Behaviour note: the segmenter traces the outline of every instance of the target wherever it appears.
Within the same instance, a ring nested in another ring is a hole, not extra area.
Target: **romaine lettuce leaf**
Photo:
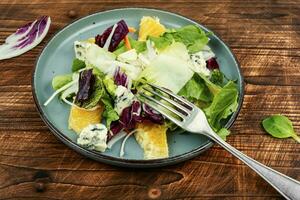
[[[108,93],[104,92],[102,96],[101,101],[104,104],[105,108],[103,114],[102,114],[104,119],[106,120],[106,126],[109,127],[113,121],[115,121],[119,119],[119,117],[118,113],[114,110],[113,103],[112,99],[109,97]]]
[[[204,102],[208,102],[212,101],[213,96],[206,84],[204,80],[197,74],[195,73],[193,76],[185,85],[179,92],[178,95],[182,96],[186,98],[190,101],[192,102],[196,102],[199,100]]]
[[[150,65],[143,70],[140,76],[140,80],[142,78],[148,79],[146,80],[162,87],[168,88],[175,93],[178,93],[181,88],[191,79],[194,73],[190,68],[190,63],[188,62],[189,58],[186,47],[181,43],[175,42],[163,51],[153,60],[151,60]]]
[[[230,116],[233,112],[235,112],[238,106],[238,91],[235,83],[231,81],[229,81],[220,91],[220,92],[215,95],[212,102],[210,106],[204,109],[204,111],[207,117],[210,124],[215,130],[219,130],[221,127],[221,120],[225,119]]]
[[[220,86],[213,83],[205,76],[204,75],[199,73],[198,75],[204,80],[206,85],[210,91],[213,95],[214,96],[215,96],[221,91],[222,87],[220,87]]]
[[[109,94],[110,95],[113,97],[115,96],[115,91],[117,87],[117,85],[115,84],[113,79],[108,76],[107,76],[103,79],[103,83],[106,89],[106,90]]]

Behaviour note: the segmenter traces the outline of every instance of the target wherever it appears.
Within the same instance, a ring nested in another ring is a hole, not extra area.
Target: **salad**
[[[189,25],[174,29],[165,27],[157,17],[145,16],[141,18],[139,27],[129,27],[123,19],[109,27],[102,33],[86,40],[74,42],[75,57],[69,73],[55,76],[52,81],[52,87],[54,92],[44,104],[46,107],[55,97],[59,97],[62,101],[70,106],[68,125],[78,136],[77,143],[87,149],[103,152],[109,150],[117,141],[122,140],[120,156],[124,155],[124,147],[128,138],[133,135],[144,150],[146,159],[168,157],[167,134],[168,130],[172,131],[179,128],[146,104],[140,102],[137,97],[137,93],[144,87],[151,87],[146,83],[151,83],[168,89],[192,102],[204,111],[212,128],[225,140],[230,131],[223,127],[226,121],[238,108],[238,92],[236,83],[232,80],[228,80],[220,70],[218,60],[209,46],[209,34],[194,25]]]

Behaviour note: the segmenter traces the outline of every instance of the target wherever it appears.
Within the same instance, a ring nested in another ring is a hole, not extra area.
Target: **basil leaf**
[[[277,114],[269,117],[263,120],[262,123],[263,127],[267,133],[268,132],[271,135],[276,138],[287,138],[291,137],[300,143],[300,138],[295,132],[292,123],[286,116]]]

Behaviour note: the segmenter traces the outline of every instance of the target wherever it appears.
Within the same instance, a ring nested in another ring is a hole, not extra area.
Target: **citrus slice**
[[[144,41],[146,40],[148,36],[153,36],[157,37],[161,35],[165,32],[166,29],[165,29],[164,25],[160,24],[159,19],[160,18],[154,17],[145,16],[141,19],[140,26],[139,35],[138,40],[140,41]]]
[[[141,123],[138,123],[136,128],[137,132],[135,133],[135,137],[140,146],[143,148],[144,152],[144,158],[146,159],[150,159],[165,158],[169,156],[168,149],[167,137],[166,133],[168,128],[164,125],[156,124],[152,122],[145,121]]]
[[[72,105],[69,117],[69,129],[75,130],[74,131],[78,134],[80,134],[81,130],[86,127],[90,124],[96,124],[101,122],[101,119],[102,113],[104,109],[101,105],[94,109],[90,110],[89,110]]]

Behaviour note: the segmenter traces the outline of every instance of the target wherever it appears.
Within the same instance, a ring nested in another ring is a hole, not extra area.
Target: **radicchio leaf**
[[[51,21],[50,17],[46,16],[42,16],[40,19],[36,20],[33,22],[28,23],[21,27],[17,29],[15,33],[11,35],[5,40],[5,44],[1,45],[0,48],[0,60],[5,59],[6,59],[18,56],[28,51],[38,45],[43,39],[46,35],[49,29]]]
[[[217,61],[215,57],[214,57],[210,58],[210,59],[206,61],[206,67],[210,70],[219,69],[219,66]]]
[[[120,85],[125,87],[128,88],[128,81],[129,79],[126,74],[121,71],[120,68],[121,67],[118,67],[115,72],[114,76],[114,80],[116,85]]]
[[[132,104],[131,107],[132,120],[136,122],[142,122],[143,118],[142,117],[142,107],[140,102],[135,100]]]
[[[111,138],[115,136],[117,134],[122,130],[123,130],[123,125],[118,121],[113,121],[110,126],[110,130],[107,138],[107,141],[111,140]]]
[[[129,32],[128,27],[124,20],[120,20],[117,24],[117,26],[113,34],[108,50],[111,52],[112,52],[116,49],[119,44],[125,37],[128,33]],[[95,42],[98,46],[103,47],[104,47],[105,43],[109,36],[113,28],[113,26],[112,26],[108,28],[100,35],[97,35],[95,38]]]
[[[142,106],[144,114],[144,119],[148,119],[153,122],[155,123],[162,124],[163,124],[164,120],[163,116],[153,109],[146,104],[144,103],[143,102]]]
[[[139,101],[135,100],[132,104],[131,106],[124,108],[122,112],[119,120],[111,123],[110,132],[111,130],[112,136],[108,138],[110,138],[114,135],[121,131],[123,129],[128,131],[134,129],[137,122],[142,122],[143,119],[141,114],[142,110],[141,104]]]
[[[135,124],[136,124],[132,117],[132,106],[129,107],[125,108],[124,108],[120,117],[120,120],[119,120],[122,125],[123,125],[124,129],[129,130],[133,129],[135,128]]]
[[[81,72],[80,71],[79,84],[79,89],[76,96],[75,103],[80,105],[83,102],[88,99],[91,93],[91,90],[95,81],[95,78],[92,72],[94,71],[91,69],[88,70],[85,70]]]

